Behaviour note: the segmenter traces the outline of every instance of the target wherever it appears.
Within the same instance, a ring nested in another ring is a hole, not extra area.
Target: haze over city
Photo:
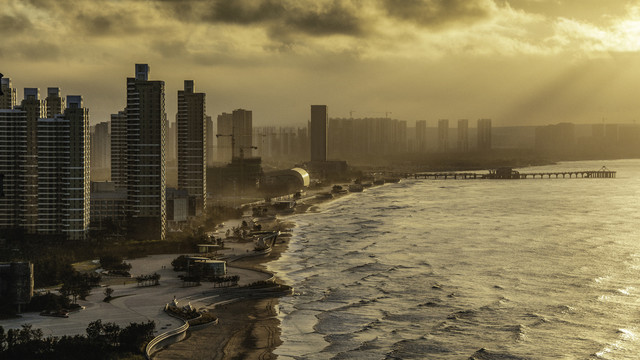
[[[207,113],[213,115],[236,108],[253,109],[255,125],[304,125],[309,119],[308,104],[321,103],[330,105],[330,117],[369,117],[389,116],[406,121],[428,120],[432,127],[439,118],[493,118],[494,126],[537,125],[561,122],[590,123],[631,123],[638,118],[636,95],[640,89],[640,73],[637,66],[640,32],[640,6],[634,1],[587,1],[573,2],[526,0],[422,1],[348,1],[272,0],[250,1],[229,0],[209,1],[106,1],[0,0],[3,45],[0,52],[0,71],[13,80],[21,99],[23,87],[60,87],[65,94],[82,94],[94,125],[125,106],[124,83],[133,63],[148,63],[152,68],[151,79],[166,81],[166,94],[174,94],[182,87],[184,79],[195,79],[199,90],[207,93]],[[166,109],[170,120],[176,112],[176,102],[168,95]]]

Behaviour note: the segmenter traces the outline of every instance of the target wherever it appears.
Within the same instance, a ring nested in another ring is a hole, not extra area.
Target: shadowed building
[[[24,170],[26,165],[27,147],[27,135],[26,112],[17,110],[0,109],[0,238],[9,237],[20,233],[24,230],[25,222],[26,190],[26,178]]]
[[[483,150],[491,150],[492,146],[492,128],[491,119],[479,119],[477,122],[477,149],[482,151]]]
[[[241,109],[235,109],[232,114],[232,125],[233,127],[232,132],[233,136],[232,139],[234,143],[232,151],[232,158],[248,158],[252,157],[252,138],[253,134],[252,127],[252,111]]]
[[[61,96],[60,92],[60,88],[56,87],[49,87],[47,90],[47,96],[45,100],[46,106],[46,118],[53,118],[57,115],[61,115],[64,108],[64,100]]]
[[[325,105],[311,105],[310,143],[311,149],[311,162],[322,161],[327,161],[327,146],[328,112],[328,107]]]
[[[102,122],[95,125],[91,140],[91,166],[94,168],[108,168],[110,165],[110,145],[109,122]]]
[[[13,109],[16,104],[16,89],[12,88],[12,84],[10,78],[0,78],[0,88],[3,94],[0,97],[0,109]]]
[[[206,131],[207,129],[206,136],[206,152],[207,166],[212,166],[214,162],[214,148],[215,144],[214,143],[215,139],[214,128],[211,116],[206,116]]]
[[[465,119],[458,120],[457,133],[457,150],[460,152],[466,152],[469,150],[468,129],[468,121],[469,120]]]
[[[166,226],[166,187],[165,140],[167,130],[165,124],[166,115],[165,110],[165,86],[164,81],[148,81],[149,68],[148,64],[135,64],[136,73],[134,78],[127,78],[127,105],[126,109],[127,129],[126,133],[127,141],[127,171],[126,175],[127,191],[127,211],[129,218],[127,226],[130,237],[134,239],[164,239]]]
[[[88,110],[83,107],[82,98],[78,96],[67,96],[67,102],[68,106],[63,115],[57,115],[53,118],[43,118],[38,120],[38,227],[38,234],[58,237],[65,240],[85,240],[89,228],[90,206],[90,159],[90,143]]]
[[[110,142],[111,146],[110,150],[111,180],[118,189],[126,189],[127,185],[127,117],[125,111],[121,111],[116,114],[111,114],[111,137]]]
[[[233,115],[228,113],[223,113],[217,117],[217,130],[216,135],[222,135],[217,137],[217,162],[227,163],[231,162],[232,158],[232,139],[231,135],[233,134]]]
[[[44,101],[40,100],[39,95],[39,89],[35,88],[24,88],[24,98],[18,108],[26,113],[26,126],[27,132],[26,137],[27,145],[26,164],[24,169],[26,178],[25,188],[26,192],[26,198],[25,227],[28,234],[37,234],[38,214],[38,150],[37,145],[38,141],[37,137],[38,123],[38,119],[45,115],[45,110]]]
[[[206,205],[206,189],[207,141],[206,137],[207,133],[205,113],[205,93],[195,93],[193,80],[184,80],[184,90],[178,90],[178,112],[177,116],[178,138],[178,189],[186,190],[189,196],[195,203],[188,213],[193,216],[199,215],[197,209],[203,209]]]

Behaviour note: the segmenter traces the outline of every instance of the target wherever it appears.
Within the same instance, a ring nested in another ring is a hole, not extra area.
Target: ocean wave
[[[513,355],[491,351],[484,348],[481,348],[469,357],[468,360],[527,360],[528,358]]]

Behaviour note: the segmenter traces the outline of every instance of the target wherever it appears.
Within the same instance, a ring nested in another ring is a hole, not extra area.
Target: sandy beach
[[[280,323],[277,316],[278,298],[268,298],[266,299],[244,299],[240,301],[216,307],[213,311],[214,315],[218,317],[220,323],[195,331],[189,331],[188,336],[185,340],[169,346],[154,354],[153,358],[158,360],[183,359],[276,359],[273,351],[280,343],[279,335],[280,331],[279,327]],[[286,250],[288,243],[288,237],[281,237],[268,257],[248,257],[237,260],[232,263],[234,267],[263,270],[267,262],[277,259],[282,252]]]

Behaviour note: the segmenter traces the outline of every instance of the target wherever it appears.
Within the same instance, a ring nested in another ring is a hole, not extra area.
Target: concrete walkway
[[[226,288],[213,288],[213,283],[203,282],[201,286],[191,287],[184,287],[178,276],[184,273],[173,271],[170,262],[181,254],[166,254],[164,255],[155,255],[129,261],[132,265],[131,273],[134,278],[139,275],[147,275],[156,272],[161,275],[160,286],[139,287],[135,284],[111,285],[114,299],[109,303],[104,303],[104,288],[94,288],[86,301],[78,301],[85,309],[70,314],[68,318],[62,318],[41,316],[37,313],[24,313],[20,319],[0,320],[0,325],[6,329],[19,328],[23,324],[32,324],[34,328],[42,329],[45,336],[54,336],[84,334],[89,323],[100,318],[103,322],[113,322],[121,326],[125,326],[132,322],[145,322],[151,320],[156,321],[156,334],[181,326],[182,322],[165,314],[163,310],[165,304],[176,298],[180,303],[185,305],[189,302],[197,308],[215,303],[216,297],[224,297]],[[268,279],[270,275],[256,271],[237,268],[228,266],[228,275],[240,275],[239,286],[262,280]],[[249,243],[226,244],[233,248],[224,255],[237,255],[246,254],[249,247],[253,250],[253,244]]]

